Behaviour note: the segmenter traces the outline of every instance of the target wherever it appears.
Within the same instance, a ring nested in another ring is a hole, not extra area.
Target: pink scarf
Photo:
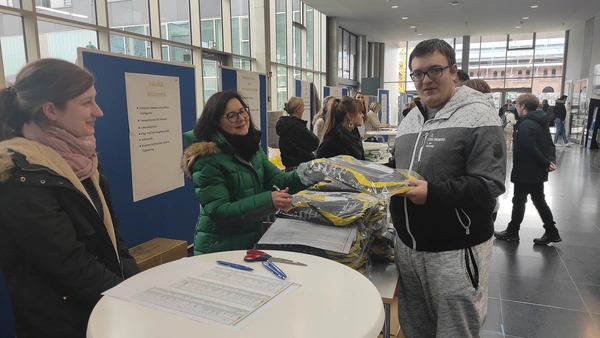
[[[42,129],[39,125],[33,122],[28,122],[23,127],[22,133],[26,139],[40,143],[54,149],[69,165],[81,182],[90,177],[91,177],[98,167],[98,161],[96,153],[96,141],[94,136],[90,136],[84,139],[79,139],[68,132],[62,129],[55,127],[50,127],[46,129]]]

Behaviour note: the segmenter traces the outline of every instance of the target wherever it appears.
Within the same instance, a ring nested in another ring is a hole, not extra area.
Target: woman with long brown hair
[[[361,112],[361,102],[351,97],[344,97],[341,99],[334,99],[326,121],[323,140],[317,151],[317,158],[325,158],[334,157],[340,155],[350,155],[360,160],[364,160],[364,151],[361,139],[359,135],[356,131],[356,127],[363,125],[363,118]]]
[[[0,89],[0,187],[0,265],[10,293],[15,316],[16,333],[18,337],[84,337],[91,312],[103,292],[115,286],[125,279],[140,272],[119,232],[119,222],[112,207],[108,182],[98,171],[98,158],[96,153],[95,122],[104,115],[95,100],[94,78],[89,72],[66,61],[54,59],[42,59],[28,64],[18,74],[14,85]]]

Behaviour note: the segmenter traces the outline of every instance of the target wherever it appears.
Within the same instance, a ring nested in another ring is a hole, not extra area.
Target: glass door
[[[586,129],[588,116],[587,107],[587,79],[581,80],[573,81],[572,90],[572,95],[568,99],[570,104],[566,105],[570,113],[569,122],[569,131],[568,136],[570,141],[579,144],[583,144],[584,130]]]

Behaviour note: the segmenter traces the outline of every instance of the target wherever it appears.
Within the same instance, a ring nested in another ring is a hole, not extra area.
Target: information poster
[[[253,123],[259,129],[261,125],[260,110],[260,87],[259,74],[257,73],[240,70],[236,70],[237,74],[237,91],[245,100],[249,108]]]
[[[179,78],[145,74],[125,73],[128,116],[130,133],[130,149],[132,173],[133,201],[135,202],[173,190],[184,186],[184,177],[180,165],[182,155],[180,89]]]
[[[330,87],[330,96],[331,96],[342,99],[342,88],[340,87]]]
[[[388,94],[382,94],[381,99],[381,113],[383,118],[387,121],[388,117],[388,106],[389,108],[388,101]]]
[[[311,95],[311,83],[306,81],[301,81],[301,98],[303,99],[304,103],[304,110],[305,108],[302,118],[303,120],[308,121],[308,125],[312,124],[311,117],[311,99],[310,101]]]

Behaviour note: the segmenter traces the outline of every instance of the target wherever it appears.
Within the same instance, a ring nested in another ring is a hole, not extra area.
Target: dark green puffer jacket
[[[196,227],[194,251],[195,255],[224,251],[251,249],[258,241],[264,232],[262,222],[265,217],[275,212],[271,196],[271,186],[276,185],[282,189],[289,187],[292,194],[307,188],[302,183],[295,172],[285,173],[280,170],[269,161],[261,147],[249,162],[236,155],[232,146],[218,135],[215,142],[197,142],[192,131],[184,133],[184,140],[188,146],[183,155],[182,166],[188,177],[193,179],[196,194],[202,207]]]

